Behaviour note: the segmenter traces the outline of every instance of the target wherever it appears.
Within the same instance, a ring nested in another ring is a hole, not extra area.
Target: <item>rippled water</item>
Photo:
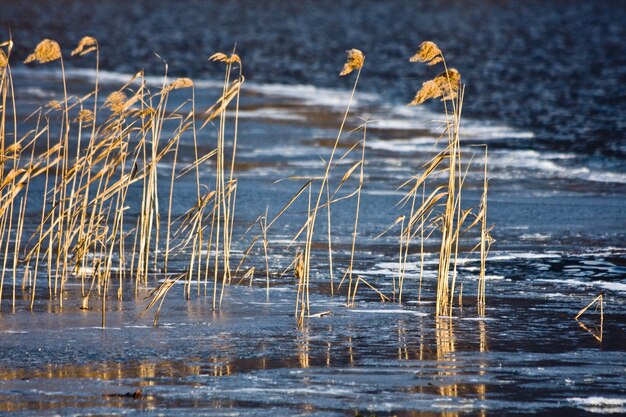
[[[422,39],[434,39],[445,50],[468,84],[462,139],[466,156],[476,152],[472,145],[489,143],[489,216],[496,240],[488,263],[487,316],[479,320],[475,306],[477,256],[461,257],[458,270],[465,297],[451,320],[433,318],[433,286],[437,260],[434,246],[426,248],[424,286],[418,301],[419,257],[415,252],[407,268],[404,304],[379,303],[377,294],[361,287],[356,308],[344,307],[344,294],[328,297],[328,263],[321,255],[315,263],[312,313],[331,312],[297,329],[293,316],[296,288],[293,278],[278,275],[292,260],[294,248],[286,248],[303,221],[305,204],[295,206],[270,234],[271,288],[267,295],[262,272],[251,286],[229,286],[220,312],[212,311],[210,297],[182,298],[182,286],[176,286],[165,302],[159,327],[152,327],[152,313],[143,314],[145,292],[109,306],[106,330],[100,329],[100,312],[79,310],[79,287],[70,287],[62,315],[56,301],[45,301],[45,286],[33,312],[28,312],[27,292],[13,315],[4,304],[0,318],[0,410],[19,415],[175,414],[180,415],[517,415],[534,413],[552,415],[626,414],[626,190],[624,110],[624,9],[622,2],[367,2],[180,2],[103,2],[86,7],[82,2],[1,2],[0,34],[11,28],[20,58],[43,36],[55,37],[69,50],[84,33],[99,37],[103,52],[103,90],[116,89],[142,66],[158,83],[163,70],[153,51],[168,59],[172,76],[189,75],[196,81],[199,103],[210,103],[220,93],[219,67],[205,61],[216,50],[230,50],[236,41],[247,75],[239,125],[237,236],[268,206],[276,214],[302,183],[274,181],[294,175],[319,175],[349,96],[350,81],[337,78],[347,48],[358,47],[368,54],[349,126],[369,115],[365,176],[355,272],[390,295],[397,275],[397,234],[373,239],[399,216],[397,186],[420,170],[435,148],[440,106],[410,109],[403,106],[430,72],[405,61]],[[20,118],[59,95],[61,88],[56,69],[13,66]],[[348,264],[354,211],[353,201],[334,209],[333,225],[336,275]],[[94,75],[86,61],[69,64],[68,76],[73,94],[90,90]],[[467,203],[479,200],[483,166],[478,155],[467,175]],[[605,301],[601,344],[599,314],[590,310],[579,324],[573,316],[602,291]],[[180,215],[189,207],[184,195],[192,179],[183,179],[175,210]],[[214,147],[214,129],[203,131],[204,149]],[[342,151],[361,138],[355,134],[343,138]],[[240,256],[249,241],[235,241],[235,256]],[[248,264],[264,269],[261,251]],[[348,156],[339,166],[342,173],[356,161]],[[191,149],[190,138],[184,138],[181,149]],[[183,91],[172,101],[187,99]]]

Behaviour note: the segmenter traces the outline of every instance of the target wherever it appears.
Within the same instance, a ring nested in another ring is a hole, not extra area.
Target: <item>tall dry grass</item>
[[[32,129],[18,136],[19,122],[11,68],[12,41],[0,43],[0,252],[3,268],[0,285],[0,308],[5,287],[11,288],[11,308],[16,311],[18,286],[29,291],[29,307],[33,310],[38,296],[48,296],[63,310],[69,281],[80,281],[81,309],[93,308],[91,299],[98,298],[104,328],[111,299],[122,300],[130,282],[135,295],[159,279],[147,306],[156,308],[155,323],[168,292],[180,281],[185,299],[191,298],[194,284],[197,297],[209,294],[210,283],[213,310],[221,309],[226,287],[235,277],[252,284],[259,265],[246,267],[243,276],[238,272],[249,261],[256,243],[262,244],[264,283],[269,298],[272,274],[270,239],[273,226],[296,201],[306,197],[306,217],[292,241],[300,245],[289,268],[297,281],[295,315],[299,326],[310,316],[310,291],[316,256],[327,256],[330,296],[345,288],[346,306],[356,306],[359,286],[376,294],[383,301],[406,299],[404,287],[411,246],[420,241],[418,301],[422,298],[425,242],[439,235],[435,315],[451,317],[456,287],[460,241],[467,231],[480,224],[480,269],[477,298],[480,315],[485,314],[485,279],[486,261],[492,240],[487,222],[487,153],[485,149],[483,193],[476,215],[472,209],[462,209],[462,193],[468,168],[462,161],[460,134],[464,91],[459,71],[448,67],[442,51],[432,42],[424,42],[411,61],[443,66],[443,72],[423,84],[409,105],[418,105],[432,99],[442,99],[444,110],[442,149],[400,187],[406,191],[401,203],[405,211],[390,228],[400,225],[398,260],[400,266],[390,295],[353,272],[358,262],[359,217],[364,210],[362,192],[365,185],[367,122],[350,133],[362,132],[362,137],[341,156],[336,155],[345,133],[366,55],[356,49],[349,50],[340,77],[355,73],[346,107],[340,119],[337,134],[318,176],[303,178],[304,184],[271,219],[268,208],[254,223],[259,231],[234,267],[233,247],[238,186],[236,173],[240,99],[244,82],[242,59],[236,54],[215,53],[208,60],[224,66],[223,89],[213,104],[197,103],[194,82],[188,78],[170,80],[165,60],[163,81],[154,89],[141,70],[103,100],[100,79],[100,49],[97,40],[86,35],[72,51],[73,60],[93,57],[95,77],[92,89],[81,97],[69,94],[61,45],[45,38],[24,62],[57,67],[62,97],[38,109],[28,119]],[[350,199],[355,205],[348,261],[337,258],[332,245],[332,206]],[[182,176],[193,174],[194,196],[183,202],[187,208],[181,216],[175,216],[174,200]],[[192,138],[193,159],[183,166],[181,151],[184,137]],[[327,234],[321,238],[316,227],[320,210],[326,210]],[[343,172],[339,163],[351,155],[357,160]],[[328,241],[325,255],[313,249],[322,238]],[[34,219],[26,216],[31,207],[40,207]],[[202,155],[200,143],[211,143],[211,149]],[[43,189],[42,195],[31,192],[36,181]],[[47,275],[45,294],[37,277]],[[165,162],[172,164],[166,175],[159,175]],[[341,269],[341,281],[335,286],[333,274]],[[139,194],[138,208],[131,202]]]

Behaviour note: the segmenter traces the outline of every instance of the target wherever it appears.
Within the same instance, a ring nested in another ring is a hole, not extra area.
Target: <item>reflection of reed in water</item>
[[[79,365],[69,364],[63,365],[49,364],[40,369],[0,369],[0,381],[27,379],[85,379],[109,381],[113,380],[136,379],[141,379],[139,384],[143,386],[154,385],[153,378],[175,378],[198,375],[207,372],[201,365],[192,365],[178,361],[159,361],[161,362],[115,363],[96,363],[89,365]],[[218,359],[210,358],[209,362],[218,364]],[[219,366],[223,366],[224,361],[219,361]]]
[[[325,361],[326,367],[331,367],[332,346],[332,345],[331,341],[327,342],[326,350],[325,355],[326,353]],[[332,325],[328,325],[328,326],[327,330],[328,334],[333,334],[333,330]]]
[[[455,344],[452,320],[449,318],[437,317],[435,323],[436,329],[435,333],[436,339],[436,352],[438,364],[437,367],[439,370],[438,374],[447,379],[447,377],[455,377],[457,373],[457,366],[446,362],[455,362],[454,354],[455,352]],[[458,397],[458,388],[457,384],[451,384],[449,385],[443,385],[439,387],[439,395],[449,397]],[[450,416],[455,416],[459,413],[454,413]]]
[[[576,315],[575,319],[578,323],[580,327],[590,333],[597,341],[602,342],[603,336],[603,294],[602,293]],[[600,320],[599,327],[594,328],[593,330],[587,327],[584,323],[579,320],[579,317],[587,311],[594,303],[596,306],[596,312],[599,306],[600,312]]]
[[[458,367],[456,364],[455,354],[456,350],[453,323],[449,318],[438,318],[436,321],[436,336],[437,356],[439,375],[447,379],[457,379]],[[471,396],[472,386],[461,384],[453,384],[439,386],[439,394],[446,397]],[[488,352],[488,344],[485,321],[478,321],[479,352],[484,353]],[[476,397],[480,402],[486,400],[486,386],[483,382],[473,386]],[[479,370],[478,369],[479,381],[487,372],[487,364],[484,360],[484,355],[480,355]],[[448,412],[440,414],[443,416],[458,416],[459,412]],[[486,416],[486,409],[480,409],[478,415],[483,417]]]
[[[304,369],[309,368],[310,364],[309,351],[309,340],[310,340],[308,327],[302,327],[299,331],[297,337],[297,354],[300,368]]]
[[[209,360],[209,368],[208,370],[210,375],[216,377],[226,376],[230,376],[233,372],[232,367],[229,361],[222,358],[215,357],[211,357]]]
[[[354,350],[352,337],[350,333],[347,337],[348,353],[349,365],[353,366],[355,362],[354,357]]]
[[[478,321],[479,339],[479,347],[480,353],[484,353],[488,352],[488,344],[486,332],[486,326],[484,320]],[[481,401],[484,401],[486,398],[486,384],[477,384],[476,387],[477,398]],[[486,374],[487,363],[483,359],[485,355],[481,355],[481,359],[479,365],[479,375],[482,376]],[[484,408],[480,410],[480,416],[482,417],[486,416],[486,411]]]
[[[406,328],[406,324],[403,320],[399,320],[397,328],[398,336],[398,360],[402,361],[403,360],[409,360],[409,351],[408,347],[406,334],[407,332]]]

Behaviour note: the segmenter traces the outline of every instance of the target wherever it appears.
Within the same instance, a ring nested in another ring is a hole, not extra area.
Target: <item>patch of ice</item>
[[[591,396],[593,397],[582,398],[578,397],[568,398],[568,401],[574,403],[583,409],[592,413],[613,414],[621,414],[626,413],[626,398]]]
[[[563,284],[575,287],[597,287],[602,288],[608,290],[619,292],[626,293],[626,283],[619,282],[599,281],[583,281],[575,279],[566,279],[562,280],[556,279],[536,279],[535,281],[539,282],[543,282],[555,284]]]
[[[303,121],[307,119],[301,115],[282,109],[270,107],[264,107],[253,110],[239,110],[239,118],[262,119],[270,120],[299,121]]]

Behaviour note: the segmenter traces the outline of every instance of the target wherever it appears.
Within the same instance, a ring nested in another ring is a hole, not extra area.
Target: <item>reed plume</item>
[[[347,60],[341,72],[340,71],[340,76],[345,76],[349,74],[355,70],[360,70],[363,66],[365,58],[364,54],[360,50],[356,49],[352,49],[347,51]]]
[[[172,91],[173,90],[193,87],[193,81],[188,78],[184,77],[182,78],[178,78],[174,81],[165,87],[167,88],[164,89],[164,93],[168,93]]]
[[[441,73],[431,80],[424,82],[420,90],[416,94],[413,100],[409,104],[409,106],[413,106],[421,104],[428,100],[441,97],[441,101],[451,100],[457,97],[460,83],[461,81],[461,75],[456,69],[452,68],[445,72]]]
[[[87,109],[82,109],[81,111],[80,109],[78,116],[77,121],[83,123],[88,123],[93,121],[94,119],[94,115],[92,111]]]
[[[79,42],[76,48],[71,52],[71,56],[77,55],[82,56],[86,55],[98,49],[98,44],[96,39],[90,36],[84,36]]]
[[[459,72],[453,68],[448,69],[444,56],[440,49],[433,42],[423,42],[417,54],[410,58],[410,62],[424,62],[430,66],[443,61],[444,71],[425,83],[408,105],[413,106],[421,104],[430,99],[441,98],[444,104],[445,126],[441,137],[447,136],[447,146],[427,164],[425,172],[419,176],[415,176],[404,184],[405,186],[415,179],[415,184],[402,200],[406,202],[410,197],[414,200],[419,186],[425,183],[426,179],[436,172],[447,173],[447,184],[439,186],[427,199],[422,198],[422,206],[413,215],[413,208],[408,228],[408,233],[404,241],[409,242],[412,234],[411,227],[417,220],[421,221],[419,229],[422,239],[421,249],[423,247],[425,216],[429,217],[437,202],[445,198],[445,204],[442,211],[430,224],[441,231],[441,239],[437,277],[436,316],[452,316],[453,299],[455,290],[459,244],[462,224],[471,213],[471,209],[461,210],[461,200],[464,178],[461,161],[460,129],[464,90]],[[481,241],[481,269],[483,272],[489,243],[488,232],[483,225]],[[484,279],[481,279],[479,285],[479,315],[484,314]],[[481,204],[481,213],[486,213],[486,202]],[[481,219],[477,219],[466,231],[479,223]],[[482,198],[486,200],[486,187]],[[438,168],[442,163],[444,168]]]
[[[41,64],[55,61],[61,58],[61,49],[58,43],[52,40],[48,39],[44,39],[37,45],[34,52],[29,55],[23,63],[30,63],[35,61]]]
[[[214,54],[208,59],[211,61],[218,62],[222,62],[227,64],[240,63],[241,63],[241,59],[238,55],[234,53],[229,56],[224,53],[220,52]]]
[[[430,41],[425,41],[420,44],[420,48],[417,53],[410,58],[410,62],[421,62],[425,63],[430,66],[431,66],[443,61],[443,56],[442,52],[439,48],[434,42]]]
[[[104,106],[109,108],[114,114],[118,114],[124,111],[125,107],[126,109],[127,98],[126,94],[120,91],[115,91],[109,95],[105,101]]]

